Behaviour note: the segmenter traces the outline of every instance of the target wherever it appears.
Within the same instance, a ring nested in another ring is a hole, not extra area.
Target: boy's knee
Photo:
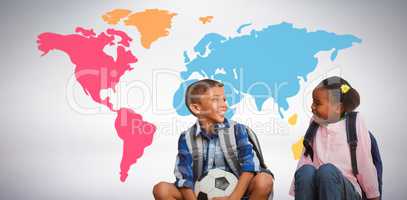
[[[340,171],[332,164],[328,163],[328,164],[321,165],[317,171],[316,176],[318,180],[328,180],[333,178],[336,179],[340,173]]]
[[[295,173],[295,180],[305,179],[306,180],[312,180],[314,177],[317,171],[315,167],[311,165],[304,165],[298,169]]]
[[[258,173],[253,179],[251,184],[253,184],[252,188],[253,186],[252,192],[260,193],[260,195],[266,195],[270,194],[273,190],[273,178],[270,174],[266,173]]]
[[[161,182],[157,184],[153,187],[153,194],[156,199],[168,199],[170,194],[170,189],[168,185],[169,184],[165,182]]]

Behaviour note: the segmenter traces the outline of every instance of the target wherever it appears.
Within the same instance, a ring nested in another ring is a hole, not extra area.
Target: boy
[[[235,174],[239,179],[236,187],[230,196],[226,197],[215,198],[215,200],[228,199],[240,199],[249,196],[250,199],[267,199],[272,192],[273,188],[273,176],[260,166],[259,158],[254,150],[247,133],[249,129],[243,125],[230,121],[224,117],[227,107],[223,84],[217,81],[208,79],[203,79],[192,84],[187,88],[185,100],[187,107],[193,115],[197,117],[197,123],[187,131],[184,131],[179,138],[177,159],[174,172],[176,177],[176,184],[161,182],[154,186],[153,192],[155,199],[165,199],[192,200],[196,199],[193,189],[194,183],[199,177],[210,169],[218,168]],[[230,155],[223,153],[218,133],[220,129],[234,130],[236,144],[238,155],[235,157],[237,165],[233,165]],[[203,157],[200,167],[197,167],[192,155],[188,147],[197,140],[203,141],[200,146]]]

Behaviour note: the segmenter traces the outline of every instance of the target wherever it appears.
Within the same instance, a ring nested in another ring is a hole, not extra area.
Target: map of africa
[[[184,105],[184,93],[187,86],[196,80],[192,75],[196,73],[204,77],[212,78],[225,83],[225,90],[227,101],[231,108],[226,114],[228,118],[234,117],[235,107],[246,94],[254,98],[257,109],[261,110],[264,102],[271,97],[277,105],[280,116],[284,118],[283,111],[289,108],[287,98],[294,96],[300,91],[300,79],[307,81],[306,76],[316,69],[318,61],[314,54],[323,51],[331,51],[331,60],[335,60],[341,50],[351,47],[362,40],[352,35],[340,35],[325,31],[318,31],[310,32],[303,28],[295,28],[292,24],[283,22],[279,24],[270,25],[259,30],[253,29],[244,34],[244,29],[251,27],[252,23],[246,23],[237,28],[237,36],[225,36],[214,32],[205,34],[191,49],[184,49],[183,59],[186,67],[179,75],[182,81],[172,99],[174,109],[178,115],[185,116],[190,114]],[[97,103],[105,106],[112,112],[117,114],[114,124],[118,136],[123,142],[123,152],[120,167],[120,180],[124,182],[132,165],[142,156],[145,148],[152,144],[154,134],[156,130],[156,125],[143,120],[142,115],[129,108],[124,108],[115,109],[108,97],[104,98],[100,97],[101,90],[112,89],[115,93],[115,87],[120,81],[124,74],[130,73],[135,76],[132,72],[139,59],[136,52],[129,47],[133,42],[132,33],[114,28],[109,28],[97,34],[91,29],[77,27],[74,34],[41,33],[37,38],[38,47],[43,56],[54,50],[62,51],[68,55],[74,67],[75,78],[82,88],[84,93]],[[115,9],[102,15],[102,20],[113,27],[123,22],[124,26],[135,27],[139,34],[140,45],[147,49],[164,37],[171,37],[173,17],[178,14],[169,11],[158,9],[148,9],[137,13],[126,9]],[[215,17],[209,16],[197,17],[197,23],[208,24]],[[293,145],[292,150],[296,159],[301,151],[301,141]],[[114,47],[117,55],[116,59],[103,51],[107,47]],[[289,125],[296,125],[297,115],[295,114],[288,119]]]

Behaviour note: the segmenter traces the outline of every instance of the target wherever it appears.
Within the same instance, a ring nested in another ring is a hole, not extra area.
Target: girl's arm
[[[363,191],[365,192],[368,199],[377,199],[380,195],[378,184],[377,172],[372,159],[371,150],[371,142],[369,133],[365,125],[362,117],[358,113],[357,120],[357,130],[358,144],[357,148],[356,153],[358,168],[359,173],[357,177],[359,183]]]

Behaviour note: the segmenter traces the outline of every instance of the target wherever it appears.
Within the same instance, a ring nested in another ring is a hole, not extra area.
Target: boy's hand
[[[227,196],[225,197],[216,197],[211,200],[232,200]]]
[[[211,200],[240,200],[238,199],[234,199],[230,196],[227,196],[223,197],[216,197]]]

